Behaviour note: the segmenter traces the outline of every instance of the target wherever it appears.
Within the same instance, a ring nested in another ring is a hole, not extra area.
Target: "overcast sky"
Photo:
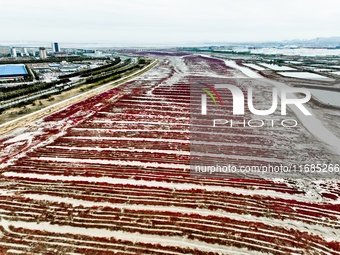
[[[89,42],[120,42],[125,41],[135,43],[174,43],[187,41],[202,42],[222,41],[229,42],[252,41],[273,41],[289,39],[311,39],[317,37],[340,36],[340,0],[205,0],[64,0],[0,0],[0,41],[10,41],[14,40],[27,41]]]

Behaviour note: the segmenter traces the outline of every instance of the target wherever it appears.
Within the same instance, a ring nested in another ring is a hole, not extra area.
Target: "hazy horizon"
[[[0,16],[1,24],[9,24],[0,28],[1,37],[0,42],[8,42],[12,41],[27,42],[33,41],[46,42],[101,43],[134,44],[171,44],[215,42],[253,42],[278,41],[298,39],[312,39],[318,37],[331,37],[339,35],[337,25],[340,21],[337,9],[339,2],[335,0],[326,0],[322,2],[301,0],[289,0],[285,1],[261,0],[256,1],[251,0],[229,1],[220,0],[202,1],[188,0],[184,1],[174,0],[165,0],[161,1],[151,0],[142,1],[132,0],[121,1],[97,0],[94,5],[90,0],[74,1],[60,0],[56,2],[39,0],[24,1],[20,0],[13,0],[1,3]]]

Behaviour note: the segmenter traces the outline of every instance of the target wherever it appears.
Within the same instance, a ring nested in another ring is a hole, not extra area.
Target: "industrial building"
[[[28,77],[28,73],[26,69],[25,65],[21,64],[9,64],[5,65],[0,65],[0,79],[13,78],[26,78]]]

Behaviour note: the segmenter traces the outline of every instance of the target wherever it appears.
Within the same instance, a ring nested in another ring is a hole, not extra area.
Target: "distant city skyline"
[[[0,41],[11,41],[78,42],[106,42],[136,44],[173,44],[185,42],[196,42],[223,41],[227,42],[262,41],[276,41],[298,39],[310,39],[318,37],[324,37],[339,36],[338,24],[340,23],[340,16],[338,10],[340,3],[336,0],[313,1],[301,0],[288,0],[284,1],[274,0],[241,0],[237,1],[215,0],[206,1],[196,0],[164,0],[160,1],[152,0],[139,1],[135,0],[116,1],[104,0],[91,1],[87,0],[80,1],[76,0],[69,1],[59,0],[57,4],[52,1],[34,0],[28,1],[20,0],[2,1],[0,11],[0,23],[5,25],[0,28]]]

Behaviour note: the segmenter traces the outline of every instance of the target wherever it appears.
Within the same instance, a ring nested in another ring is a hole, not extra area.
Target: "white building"
[[[13,47],[10,49],[11,57],[15,57],[16,58],[17,57],[17,53],[15,48]]]
[[[40,47],[39,50],[39,55],[40,59],[46,59],[47,57],[47,53],[45,48],[44,47]]]
[[[27,49],[27,47],[26,49],[24,46],[23,51],[24,56],[29,56]]]

